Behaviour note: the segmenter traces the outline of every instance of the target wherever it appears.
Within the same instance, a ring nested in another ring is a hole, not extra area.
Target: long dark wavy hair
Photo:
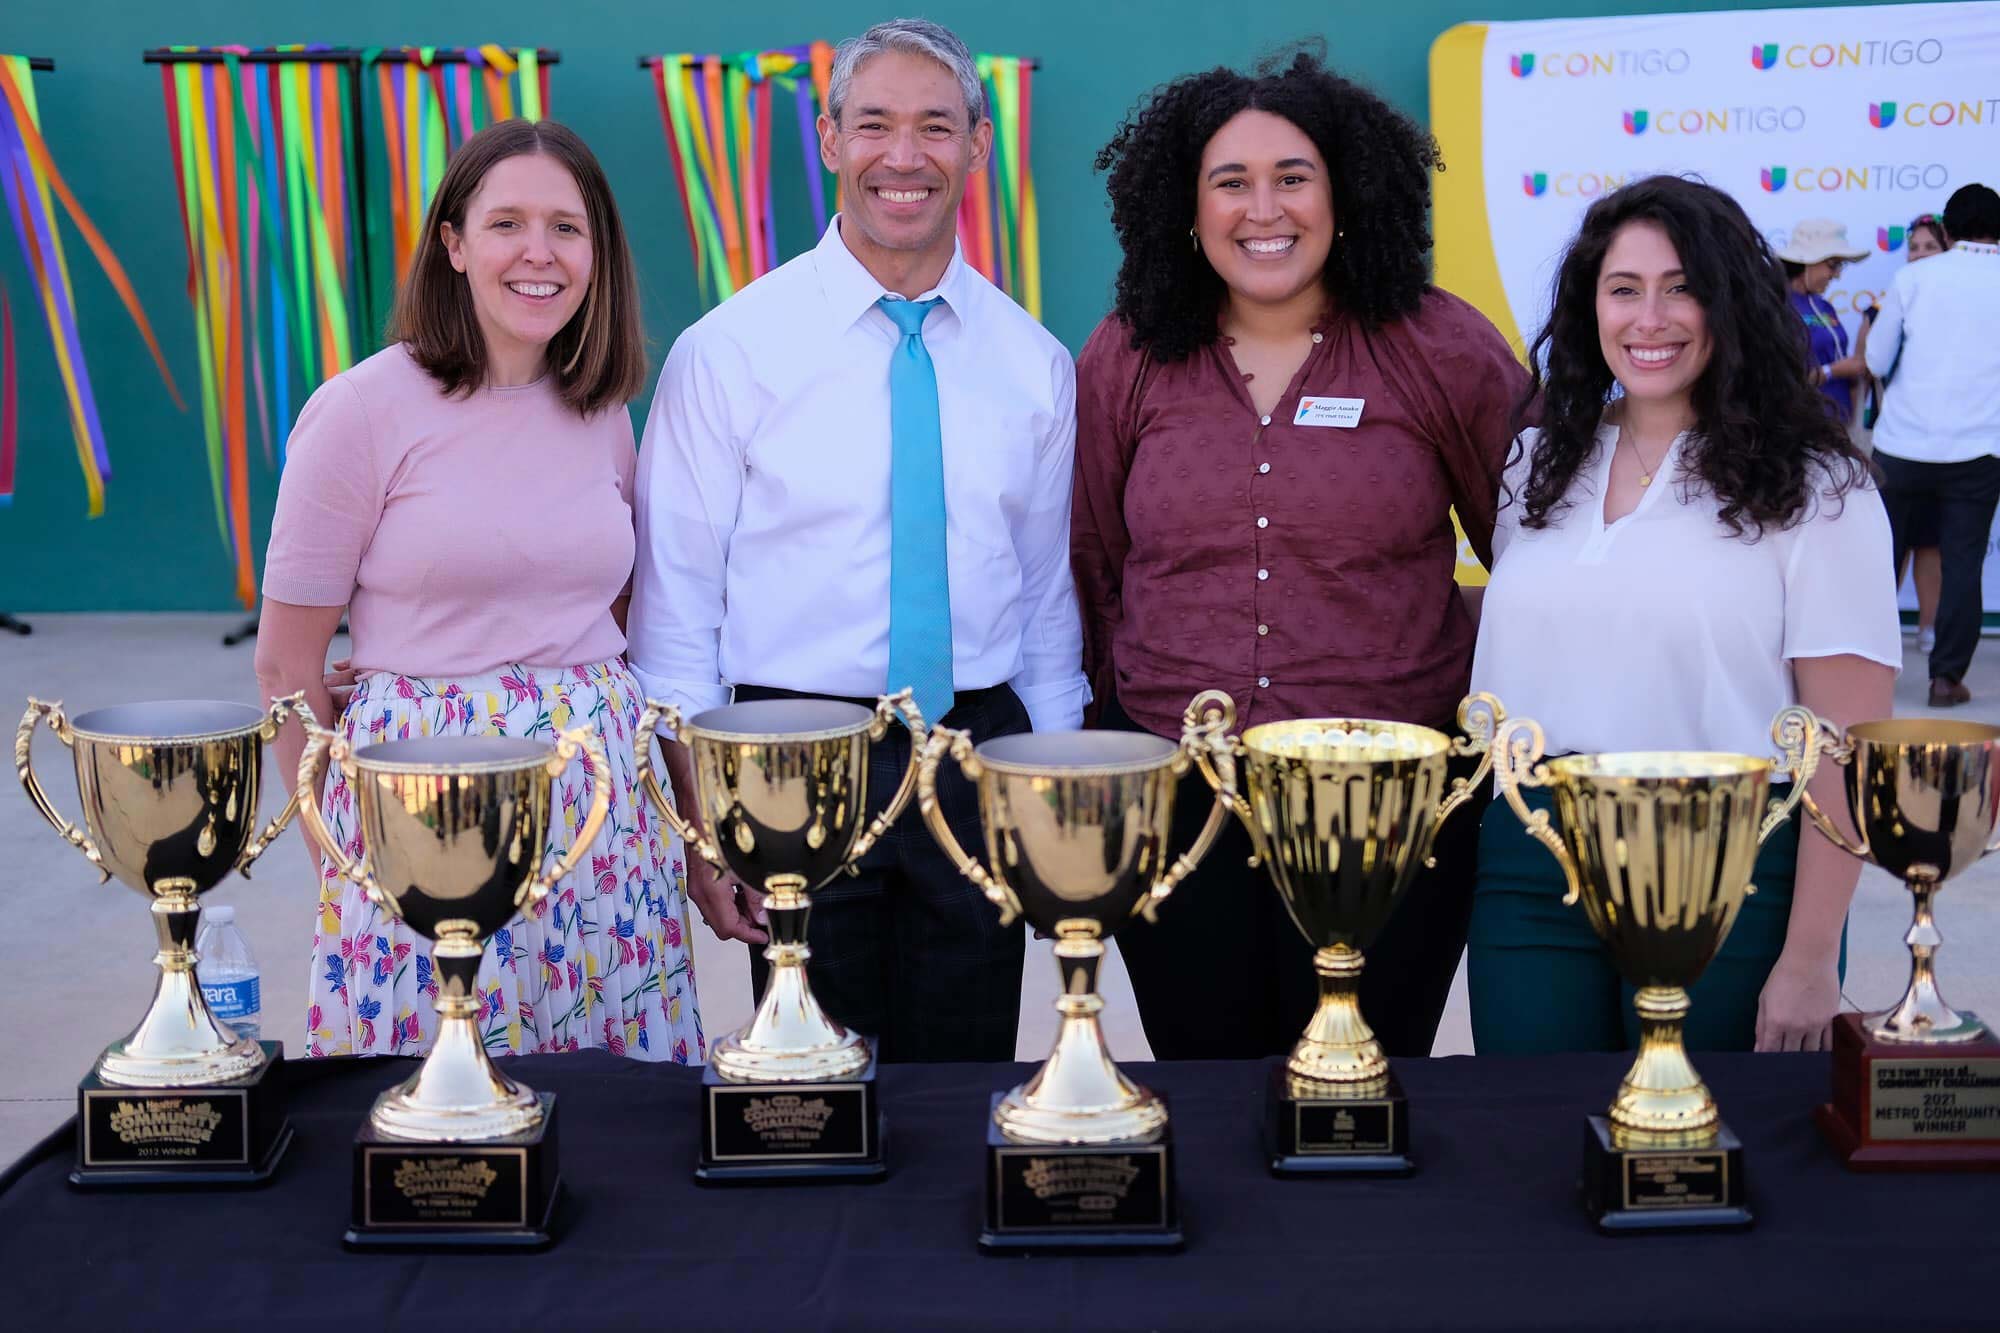
[[[1166,361],[1180,360],[1214,340],[1226,286],[1189,239],[1195,219],[1200,159],[1206,144],[1227,121],[1245,110],[1267,111],[1294,124],[1312,140],[1328,169],[1337,236],[1324,269],[1324,283],[1340,309],[1371,328],[1414,312],[1429,282],[1429,173],[1441,163],[1435,140],[1373,93],[1330,72],[1313,51],[1298,51],[1287,64],[1278,56],[1249,76],[1222,66],[1160,86],[1128,117],[1094,162],[1107,176],[1113,225],[1123,249],[1114,309],[1133,328],[1135,345]]]
[[[1733,198],[1708,184],[1675,176],[1653,176],[1628,184],[1592,204],[1560,264],[1550,318],[1531,349],[1531,386],[1515,411],[1515,434],[1530,423],[1541,427],[1521,493],[1524,527],[1542,528],[1567,507],[1566,495],[1579,469],[1591,458],[1614,378],[1600,348],[1595,302],[1601,266],[1616,234],[1630,222],[1650,222],[1664,229],[1680,259],[1691,293],[1704,310],[1711,347],[1709,362],[1693,387],[1694,428],[1681,460],[1681,482],[1707,488],[1718,499],[1722,523],[1738,538],[1790,527],[1809,515],[1817,489],[1835,499],[1868,478],[1869,468],[1810,380],[1805,326],[1789,304],[1784,273],[1765,240]]]

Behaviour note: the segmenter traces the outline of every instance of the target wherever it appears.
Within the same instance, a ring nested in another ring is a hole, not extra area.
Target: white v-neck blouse
[[[1521,499],[1536,431],[1524,432],[1521,451],[1508,468],[1493,544],[1495,563],[1482,606],[1471,688],[1493,692],[1512,716],[1532,717],[1544,727],[1549,753],[1676,749],[1772,755],[1771,719],[1796,699],[1790,660],[1851,654],[1900,669],[1902,656],[1889,524],[1879,495],[1871,485],[1833,499],[1821,494],[1803,522],[1755,539],[1734,537],[1720,522],[1714,495],[1677,475],[1683,439],[1676,439],[1634,511],[1607,526],[1602,511],[1617,429],[1607,423],[1569,491],[1570,505],[1541,530],[1523,529]]]

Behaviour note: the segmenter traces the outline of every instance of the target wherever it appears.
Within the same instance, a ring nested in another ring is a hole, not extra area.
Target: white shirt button
[[[1271,418],[1269,415],[1261,416],[1260,425],[1267,426],[1271,424]]]
[[[1259,688],[1268,688],[1270,684],[1269,677],[1260,676],[1257,680],[1257,684]]]
[[[1269,527],[1269,521],[1267,517],[1261,516],[1256,521],[1256,525],[1259,529],[1263,529]]]
[[[1271,470],[1269,462],[1266,462],[1259,465],[1258,472],[1261,474],[1268,474]]]
[[[1257,627],[1257,634],[1260,636],[1266,636],[1269,632],[1269,627],[1265,624],[1259,624]]]
[[[1269,574],[1267,569],[1260,568],[1257,572],[1256,576],[1259,581],[1263,581],[1268,580]]]
[[[1314,332],[1311,336],[1311,341],[1315,344],[1319,344],[1323,342],[1323,334],[1319,332]]]

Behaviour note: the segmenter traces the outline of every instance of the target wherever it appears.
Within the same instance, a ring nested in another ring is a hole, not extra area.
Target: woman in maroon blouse
[[[1429,173],[1438,163],[1434,141],[1378,98],[1303,54],[1251,76],[1219,68],[1166,85],[1127,121],[1100,155],[1123,253],[1114,307],[1079,357],[1073,558],[1100,724],[1177,735],[1184,702],[1203,687],[1230,691],[1242,724],[1323,715],[1377,717],[1448,728],[1468,683],[1475,624],[1455,585],[1454,507],[1477,556],[1487,559],[1512,404],[1527,381],[1504,339],[1476,309],[1428,284]],[[1307,946],[1234,827],[1151,927],[1139,922],[1119,935],[1150,1043],[1159,1058],[1240,1058],[1285,1052],[1303,1030],[1318,992]],[[1458,817],[1370,955],[1361,998],[1366,1016],[1391,1054],[1428,1054],[1466,935],[1476,818]],[[1183,847],[1212,800],[1194,777],[1178,800]]]

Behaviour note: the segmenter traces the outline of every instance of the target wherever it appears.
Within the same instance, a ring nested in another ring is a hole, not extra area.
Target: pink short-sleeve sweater
[[[298,606],[347,606],[355,669],[418,676],[476,675],[511,663],[566,667],[610,660],[626,648],[610,607],[628,589],[635,551],[631,499],[636,452],[629,414],[620,407],[585,418],[561,402],[550,376],[525,386],[479,389],[468,397],[448,397],[401,344],[387,348],[319,387],[304,408],[291,434],[265,561],[263,594]]]

